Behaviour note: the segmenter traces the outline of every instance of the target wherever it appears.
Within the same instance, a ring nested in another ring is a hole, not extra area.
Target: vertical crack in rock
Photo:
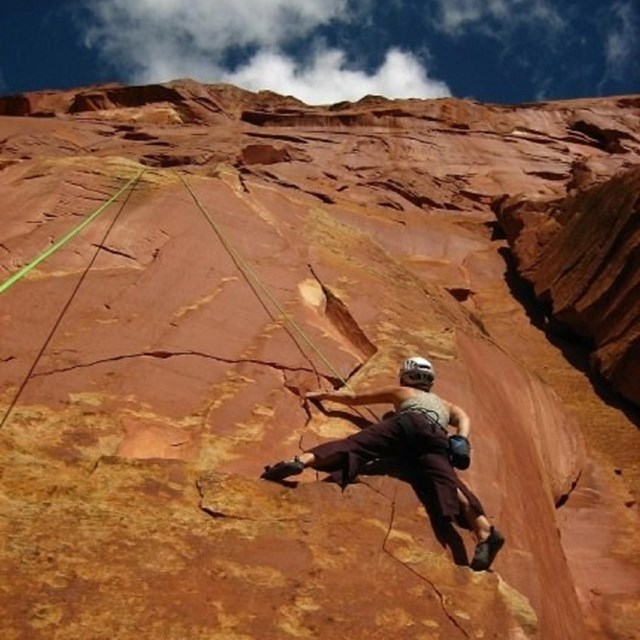
[[[382,546],[384,552],[397,562],[424,582],[428,584],[436,595],[440,604],[442,610],[445,615],[456,628],[467,638],[471,637],[468,633],[448,610],[445,601],[444,596],[433,581],[422,575],[408,564],[399,559],[388,549],[387,544],[392,531],[395,517],[395,499],[391,501],[391,510],[389,524]],[[366,485],[371,489],[370,485]]]
[[[343,337],[366,358],[370,358],[377,352],[377,348],[368,338],[349,311],[346,305],[323,283],[314,270],[312,265],[308,265],[311,273],[318,283],[325,297],[325,315],[328,320]]]
[[[582,474],[581,469],[573,482],[572,482],[570,487],[567,493],[560,495],[557,499],[555,503],[555,508],[558,509],[565,505],[576,488]]]
[[[238,171],[238,180],[243,192],[248,193],[250,193],[250,190],[244,177],[241,171]]]
[[[103,457],[102,455],[97,458],[95,462],[92,466],[89,471],[89,475],[92,475],[98,468],[103,459],[104,455]]]
[[[408,564],[399,559],[388,549],[387,544],[392,531],[395,518],[395,511],[396,507],[395,494],[393,499],[386,496],[378,490],[366,482],[360,480],[359,483],[364,485],[370,490],[385,498],[391,503],[389,522],[382,546],[383,551],[395,561],[400,564],[416,576],[422,581],[428,584],[436,595],[442,610],[445,615],[458,630],[467,638],[471,637],[468,633],[448,610],[445,601],[444,596],[434,583],[414,569]]]

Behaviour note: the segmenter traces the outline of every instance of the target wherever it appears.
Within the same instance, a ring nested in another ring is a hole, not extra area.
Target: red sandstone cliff
[[[102,87],[0,98],[0,265],[3,281],[63,236],[146,167],[139,180],[84,231],[0,295],[0,390],[2,402],[0,508],[3,533],[0,611],[10,638],[324,638],[337,633],[346,638],[632,638],[639,625],[640,570],[637,556],[638,422],[636,409],[616,394],[638,403],[638,98],[627,97],[503,107],[449,99],[390,101],[373,97],[320,109],[276,95],[182,81],[150,87]],[[355,429],[359,415],[325,414],[301,401],[302,391],[346,379],[356,389],[391,380],[400,357],[427,353],[437,366],[439,392],[464,406],[472,416],[473,465],[464,475],[509,539],[492,572],[475,574],[462,561],[473,542],[465,535],[440,543],[413,488],[390,475],[368,476],[342,493],[307,470],[294,490],[258,480],[262,465]],[[535,301],[515,267],[542,300]],[[588,371],[608,377],[607,387]]]

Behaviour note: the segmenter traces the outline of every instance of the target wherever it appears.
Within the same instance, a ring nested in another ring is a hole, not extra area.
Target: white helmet
[[[435,378],[435,373],[431,362],[424,357],[414,356],[404,361],[400,368],[399,374],[400,384],[408,386],[419,387],[425,386],[430,387]]]

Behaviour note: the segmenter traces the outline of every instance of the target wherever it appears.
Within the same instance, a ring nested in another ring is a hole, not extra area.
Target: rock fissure
[[[263,170],[254,174],[254,175],[265,178],[270,182],[274,182],[280,186],[300,192],[311,196],[319,200],[325,204],[334,204],[335,200],[327,194],[310,190],[291,182],[286,181],[275,174],[271,173],[271,172]]]
[[[570,129],[586,136],[590,141],[592,145],[609,153],[625,153],[625,149],[621,142],[623,140],[628,140],[635,141],[634,137],[625,132],[613,129],[606,129],[585,120],[576,120]]]
[[[577,476],[572,482],[568,491],[557,498],[555,504],[555,508],[558,509],[565,505],[576,488],[579,482],[582,475],[582,470],[580,470]]]
[[[457,630],[467,638],[471,637],[469,634],[453,615],[448,610],[444,595],[434,582],[423,575],[409,564],[401,560],[388,548],[387,544],[393,528],[395,517],[395,510],[396,508],[395,501],[391,501],[391,511],[389,520],[389,524],[382,546],[383,551],[393,559],[421,580],[430,586],[438,601],[442,611],[447,618],[454,626]]]
[[[285,134],[273,134],[267,133],[249,132],[247,135],[254,138],[265,139],[280,140],[286,142],[308,144],[308,142],[305,138],[301,137],[284,135]]]
[[[312,265],[307,265],[312,275],[320,287],[325,297],[325,314],[328,320],[344,339],[361,353],[367,359],[371,357],[377,352],[377,348],[368,338],[348,309],[347,305],[327,286],[323,282],[317,274]]]
[[[124,360],[142,358],[147,357],[159,359],[168,359],[176,357],[195,357],[208,359],[229,364],[253,364],[270,368],[280,371],[312,373],[312,369],[303,367],[288,367],[272,361],[263,361],[256,359],[245,358],[231,359],[196,351],[178,351],[174,352],[161,350],[155,351],[147,351],[104,358],[90,362],[77,364],[66,367],[61,367],[36,373],[32,377],[43,377],[75,370],[89,368],[100,365]]]
[[[111,254],[127,258],[127,259],[138,262],[138,259],[136,257],[123,251],[118,250],[103,244],[96,243],[92,243],[92,246],[96,248],[104,251]]]
[[[67,187],[76,188],[84,192],[92,193],[96,195],[96,200],[100,199],[101,200],[108,198],[113,195],[112,191],[105,190],[105,189],[67,179],[64,184]],[[87,196],[83,194],[82,199],[92,199]]]
[[[425,205],[432,208],[438,209],[443,208],[442,203],[438,202],[427,196],[409,190],[401,185],[396,183],[391,179],[384,181],[370,181],[367,186],[376,187],[382,190],[388,190],[398,195],[418,208],[423,208]]]
[[[569,308],[576,305],[598,282],[603,280],[603,274],[608,270],[616,255],[622,255],[624,248],[638,227],[638,221],[631,215],[620,229],[610,228],[611,236],[606,237],[604,242],[594,239],[594,246],[600,245],[598,252],[603,255],[595,261],[591,260],[591,264],[595,264],[595,268],[590,268],[590,273],[585,273],[579,285],[573,287],[571,298],[565,301],[562,307],[554,302],[553,311],[562,320],[563,313]],[[549,289],[553,289],[557,284],[562,282],[566,277],[570,277],[586,261],[583,253],[576,253],[573,260],[567,260],[565,268],[556,276],[553,282],[549,283]],[[543,264],[548,254],[543,250],[538,260],[539,265]],[[611,291],[603,292],[603,295],[612,295]],[[547,290],[538,293],[543,296]],[[629,261],[624,264],[629,265],[630,259],[628,256]]]

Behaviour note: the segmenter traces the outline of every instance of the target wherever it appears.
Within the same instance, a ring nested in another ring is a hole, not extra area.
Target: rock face
[[[636,166],[586,190],[572,189],[563,200],[542,204],[508,197],[496,203],[496,210],[514,248],[520,273],[532,283],[539,299],[549,302],[552,319],[568,326],[593,348],[592,359],[594,368],[606,377],[617,391],[636,404],[640,405],[640,270],[640,167]]]
[[[640,157],[638,98],[626,97],[505,107],[449,99],[390,101],[375,97],[324,107],[309,107],[292,98],[181,81],[150,87],[110,86],[0,98],[0,389],[2,403],[0,499],[3,633],[10,639],[89,638],[347,638],[633,638],[640,624],[637,508],[639,436],[637,410],[587,375],[589,359],[629,399],[638,403],[638,165]],[[473,464],[463,475],[508,539],[491,572],[473,573],[466,565],[474,543],[466,532],[437,526],[419,488],[391,468],[363,477],[344,491],[308,470],[287,487],[258,480],[263,465],[352,432],[383,415],[384,405],[357,409],[304,403],[305,390],[346,384],[359,390],[394,381],[399,360],[414,353],[427,355],[436,363],[438,393],[464,407],[472,417]],[[53,251],[14,282],[7,280],[51,247]],[[537,302],[513,268],[514,263],[541,299]],[[553,323],[573,328],[546,335]]]

